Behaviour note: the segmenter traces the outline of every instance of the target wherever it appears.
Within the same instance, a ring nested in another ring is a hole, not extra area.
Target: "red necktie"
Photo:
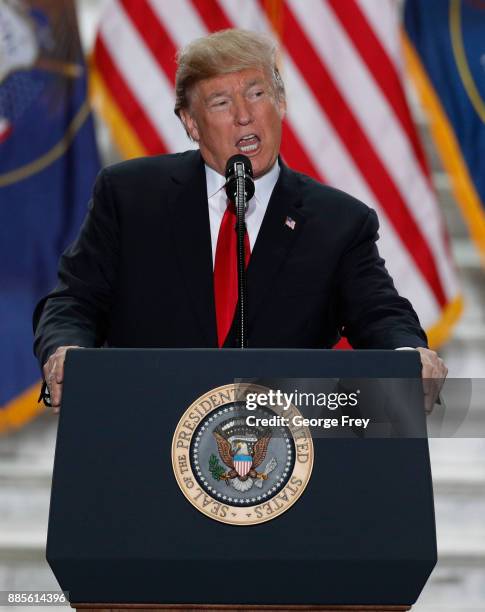
[[[233,203],[229,201],[221,223],[218,236],[214,269],[214,284],[218,339],[218,346],[222,347],[233,322],[238,296],[237,255],[236,247],[237,241],[237,234],[235,230],[236,220],[235,207]],[[250,245],[247,230],[244,238],[245,250],[245,264],[247,268],[250,256]]]

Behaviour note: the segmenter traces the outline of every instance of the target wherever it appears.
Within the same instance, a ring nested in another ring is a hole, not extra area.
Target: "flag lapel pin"
[[[292,230],[294,230],[296,225],[296,221],[292,218],[293,217],[287,216],[285,222],[285,226],[289,227]]]

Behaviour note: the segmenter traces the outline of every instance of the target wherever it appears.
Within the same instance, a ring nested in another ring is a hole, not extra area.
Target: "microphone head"
[[[226,184],[225,188],[227,196],[232,202],[236,201],[237,183],[237,179],[240,175],[244,177],[246,203],[253,197],[255,189],[253,178],[253,171],[250,159],[246,155],[238,154],[233,156],[227,161],[225,170]]]
[[[234,175],[235,171],[235,165],[238,163],[242,163],[244,167],[244,171],[252,177],[253,175],[252,165],[250,159],[246,156],[242,154],[236,154],[229,158],[226,164],[225,175],[226,179],[230,179]]]

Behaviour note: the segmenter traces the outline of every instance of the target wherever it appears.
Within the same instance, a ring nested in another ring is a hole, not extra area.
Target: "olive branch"
[[[224,468],[221,465],[216,455],[211,453],[209,460],[209,470],[215,480],[219,481],[222,477],[225,472]]]

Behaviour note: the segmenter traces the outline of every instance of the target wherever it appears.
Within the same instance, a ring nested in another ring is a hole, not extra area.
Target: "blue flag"
[[[40,376],[39,367],[32,353],[32,313],[37,300],[55,285],[57,264],[60,253],[75,237],[87,210],[87,204],[99,165],[93,125],[87,97],[86,71],[78,34],[75,11],[72,2],[39,2],[35,0],[2,0],[0,4],[0,432],[23,423],[39,410],[37,403]]]
[[[406,0],[404,18],[408,65],[429,116],[431,130],[444,166],[450,176],[455,197],[461,208],[470,231],[478,246],[485,261],[485,0]]]

